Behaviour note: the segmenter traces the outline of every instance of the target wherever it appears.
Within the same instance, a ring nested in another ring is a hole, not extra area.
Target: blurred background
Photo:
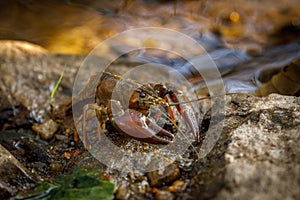
[[[77,54],[86,55],[99,44],[106,39],[128,29],[144,27],[163,27],[179,31],[188,35],[200,43],[212,57],[223,77],[227,93],[240,92],[254,92],[258,86],[271,80],[272,76],[280,71],[279,69],[300,57],[300,7],[299,0],[266,0],[262,1],[256,0],[237,0],[233,2],[228,0],[223,1],[211,0],[107,0],[100,1],[93,0],[15,0],[11,1],[0,1],[0,40],[20,40],[38,44],[54,54]],[[135,62],[142,63],[153,62],[179,68],[192,83],[194,76],[191,68],[177,58],[172,58],[167,54],[160,52],[152,54],[148,52],[139,52],[133,56],[129,56],[122,62],[131,63]],[[108,49],[108,54],[122,53],[132,41],[122,41],[117,47]],[[180,42],[174,37],[171,42],[174,48],[181,48]],[[289,93],[271,89],[261,95],[266,95],[275,91],[284,94]],[[285,84],[281,78],[276,84],[280,86]]]
[[[152,26],[170,28],[183,32],[197,39],[203,38],[209,43],[211,38],[217,36],[221,38],[218,42],[223,43],[232,48],[245,50],[254,53],[260,53],[262,47],[289,43],[299,41],[300,25],[300,7],[299,0],[267,0],[263,1],[255,0],[218,1],[214,0],[125,0],[52,0],[16,0],[8,1],[0,0],[0,39],[23,40],[41,45],[53,53],[74,54],[86,54],[99,43],[105,39],[124,30],[132,28]]]

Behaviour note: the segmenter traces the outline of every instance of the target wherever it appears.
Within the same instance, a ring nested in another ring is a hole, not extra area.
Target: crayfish
[[[123,79],[120,75],[116,75],[109,72],[103,72],[95,91],[95,103],[86,105],[83,110],[83,124],[82,122],[83,142],[85,146],[87,137],[86,129],[87,111],[93,108],[100,123],[100,131],[106,130],[108,126],[113,128],[113,130],[124,134],[139,141],[155,144],[168,144],[174,141],[175,139],[174,135],[176,131],[176,118],[173,110],[177,112],[177,115],[181,115],[186,123],[188,128],[192,133],[196,141],[199,142],[199,129],[195,114],[192,108],[188,103],[188,99],[181,91],[170,85],[162,84],[156,84],[152,83],[144,84],[139,83],[133,80]],[[164,123],[168,125],[173,125],[172,128],[164,128],[169,126],[160,126],[159,124],[162,120],[164,117]],[[119,99],[114,98],[114,92],[118,93]],[[173,109],[170,107],[177,107]]]

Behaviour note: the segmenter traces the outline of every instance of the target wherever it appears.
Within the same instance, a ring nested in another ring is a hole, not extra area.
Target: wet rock
[[[116,199],[124,200],[129,198],[130,194],[130,191],[127,184],[124,182],[122,183],[121,183],[117,190],[115,195]]]
[[[67,141],[68,139],[68,137],[64,135],[59,134],[55,134],[55,139],[63,141],[61,140],[63,140]]]
[[[187,185],[184,181],[179,180],[175,180],[177,181],[174,181],[172,185],[167,188],[166,191],[173,192],[173,193],[180,192],[184,190],[185,190],[185,189]]]
[[[148,177],[150,181],[150,185],[153,186],[158,187],[163,185],[167,185],[171,183],[180,177],[180,171],[177,165],[173,163],[164,168],[164,169],[153,171],[147,173],[147,177]]]
[[[0,146],[0,198],[2,199],[6,199],[15,195],[18,191],[27,189],[31,188],[37,184],[38,180],[30,174],[26,168],[11,154],[1,145]]]
[[[200,160],[193,169],[191,183],[189,186],[189,195],[180,195],[184,199],[297,199],[299,195],[300,181],[299,183],[300,171],[300,98],[277,95],[274,94],[264,98],[258,98],[253,96],[240,94],[227,96],[227,116],[225,120],[225,126],[217,144],[207,157]]]
[[[36,124],[32,126],[32,129],[44,140],[48,140],[52,139],[55,133],[58,129],[59,127],[57,123],[51,119],[50,119],[45,122],[41,124]]]
[[[63,169],[63,164],[59,162],[52,162],[50,165],[50,170],[54,172],[61,172]]]
[[[173,200],[175,198],[173,194],[171,192],[165,191],[160,191],[159,189],[155,195],[155,199],[158,200]]]
[[[8,102],[3,101],[2,102],[0,97],[0,130],[4,131],[10,129],[29,128],[31,127],[33,122],[31,119],[29,110],[26,109],[22,104],[16,105],[12,105]],[[1,90],[0,93],[1,95]]]
[[[46,54],[47,51],[35,45],[29,43],[13,41],[0,41],[0,74],[0,95],[6,97],[4,106],[9,107],[22,105],[29,111],[31,119],[34,121],[40,122],[50,118],[49,114],[50,106],[49,102],[50,94],[54,87],[63,69],[65,69],[65,74],[61,84],[57,91],[54,101],[54,105],[64,102],[70,97],[72,93],[73,81],[77,71],[84,57],[82,56],[74,56],[52,55]]]
[[[3,59],[17,59],[24,58],[30,56],[39,55],[43,55],[47,54],[48,51],[45,49],[37,45],[35,45],[31,43],[23,41],[17,41],[19,42],[7,40],[2,40],[1,43],[0,47],[1,57]]]

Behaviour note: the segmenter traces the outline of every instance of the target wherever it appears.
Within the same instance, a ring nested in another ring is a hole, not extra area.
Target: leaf
[[[91,170],[75,169],[72,174],[61,177],[57,182],[53,184],[45,182],[36,188],[34,192],[26,196],[18,196],[17,199],[26,199],[31,200],[40,199],[44,200],[51,199],[70,200],[68,199],[77,200],[83,200],[94,199],[109,200],[114,198],[114,194],[115,186],[114,184],[107,181],[102,180],[98,180],[99,174],[96,170]]]
[[[50,104],[54,103],[53,102],[53,99],[56,92],[60,84],[64,74],[64,70],[63,70],[54,88],[52,92],[51,91],[50,100]]]

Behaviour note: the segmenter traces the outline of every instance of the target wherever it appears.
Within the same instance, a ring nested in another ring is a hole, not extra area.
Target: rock
[[[232,133],[231,137],[232,141],[229,145],[225,154],[226,166],[225,183],[227,187],[222,189],[216,199],[297,199],[300,194],[299,192],[300,184],[299,180],[300,176],[300,149],[299,145],[300,141],[300,99],[295,97],[288,97],[277,95],[272,95],[266,98],[260,99],[252,105],[252,114],[249,115],[249,119],[242,124],[235,130]]]
[[[300,184],[299,180],[300,176],[300,97],[283,96],[275,94],[264,98],[259,98],[252,96],[239,94],[237,95],[228,95],[227,100],[226,112],[225,126],[222,134],[214,148],[207,157],[200,160],[193,169],[191,183],[188,188],[190,194],[181,195],[182,199],[291,199],[298,199],[300,194],[299,192]]]
[[[50,103],[49,105],[50,94],[54,87],[64,68],[65,68],[64,76],[60,86],[57,91],[55,98],[54,105],[60,102],[66,102],[72,93],[73,81],[77,71],[84,57],[82,56],[74,56],[52,55],[46,54],[47,51],[35,45],[26,42],[8,41],[0,41],[0,74],[0,95],[6,97],[4,106],[0,101],[0,106],[12,107],[21,105],[25,107],[30,113],[31,118],[35,121],[42,122],[49,118]]]
[[[159,170],[153,171],[147,173],[147,177],[148,177],[150,181],[150,185],[153,186],[158,187],[163,185],[167,185],[171,183],[180,177],[180,171],[177,165],[173,163],[164,168],[163,170]]]
[[[18,105],[12,105],[8,102],[3,101],[2,102],[0,97],[0,130],[5,130],[23,128],[30,128],[32,125],[32,123],[29,110],[26,109],[22,104]],[[0,94],[1,96],[1,92],[0,90]]]
[[[54,162],[50,163],[50,170],[56,172],[61,172],[63,169],[63,164],[59,162]]]
[[[0,198],[3,199],[7,199],[17,194],[17,192],[31,188],[37,184],[38,180],[30,174],[26,168],[10,153],[1,145],[0,146]]]
[[[124,200],[129,198],[130,194],[130,191],[127,184],[124,182],[122,183],[121,183],[117,190],[115,195],[116,199]]]
[[[67,141],[68,139],[69,138],[65,135],[59,134],[55,134],[55,139],[60,140],[60,141],[63,140]]]
[[[177,181],[174,181],[172,185],[167,188],[166,191],[173,192],[173,193],[180,192],[184,190],[185,190],[185,189],[187,185],[184,181],[179,180],[175,180]]]
[[[158,190],[156,194],[155,195],[155,200],[173,200],[175,198],[173,194],[171,192]]]
[[[2,59],[24,59],[29,56],[39,55],[43,55],[47,54],[48,51],[45,49],[37,45],[32,44],[32,43],[21,41],[15,42],[17,41],[3,40],[1,41],[0,50],[0,54]]]
[[[32,126],[32,129],[44,140],[48,140],[52,139],[55,133],[58,129],[59,127],[57,123],[51,119],[50,119],[45,122],[41,124],[36,124]]]

